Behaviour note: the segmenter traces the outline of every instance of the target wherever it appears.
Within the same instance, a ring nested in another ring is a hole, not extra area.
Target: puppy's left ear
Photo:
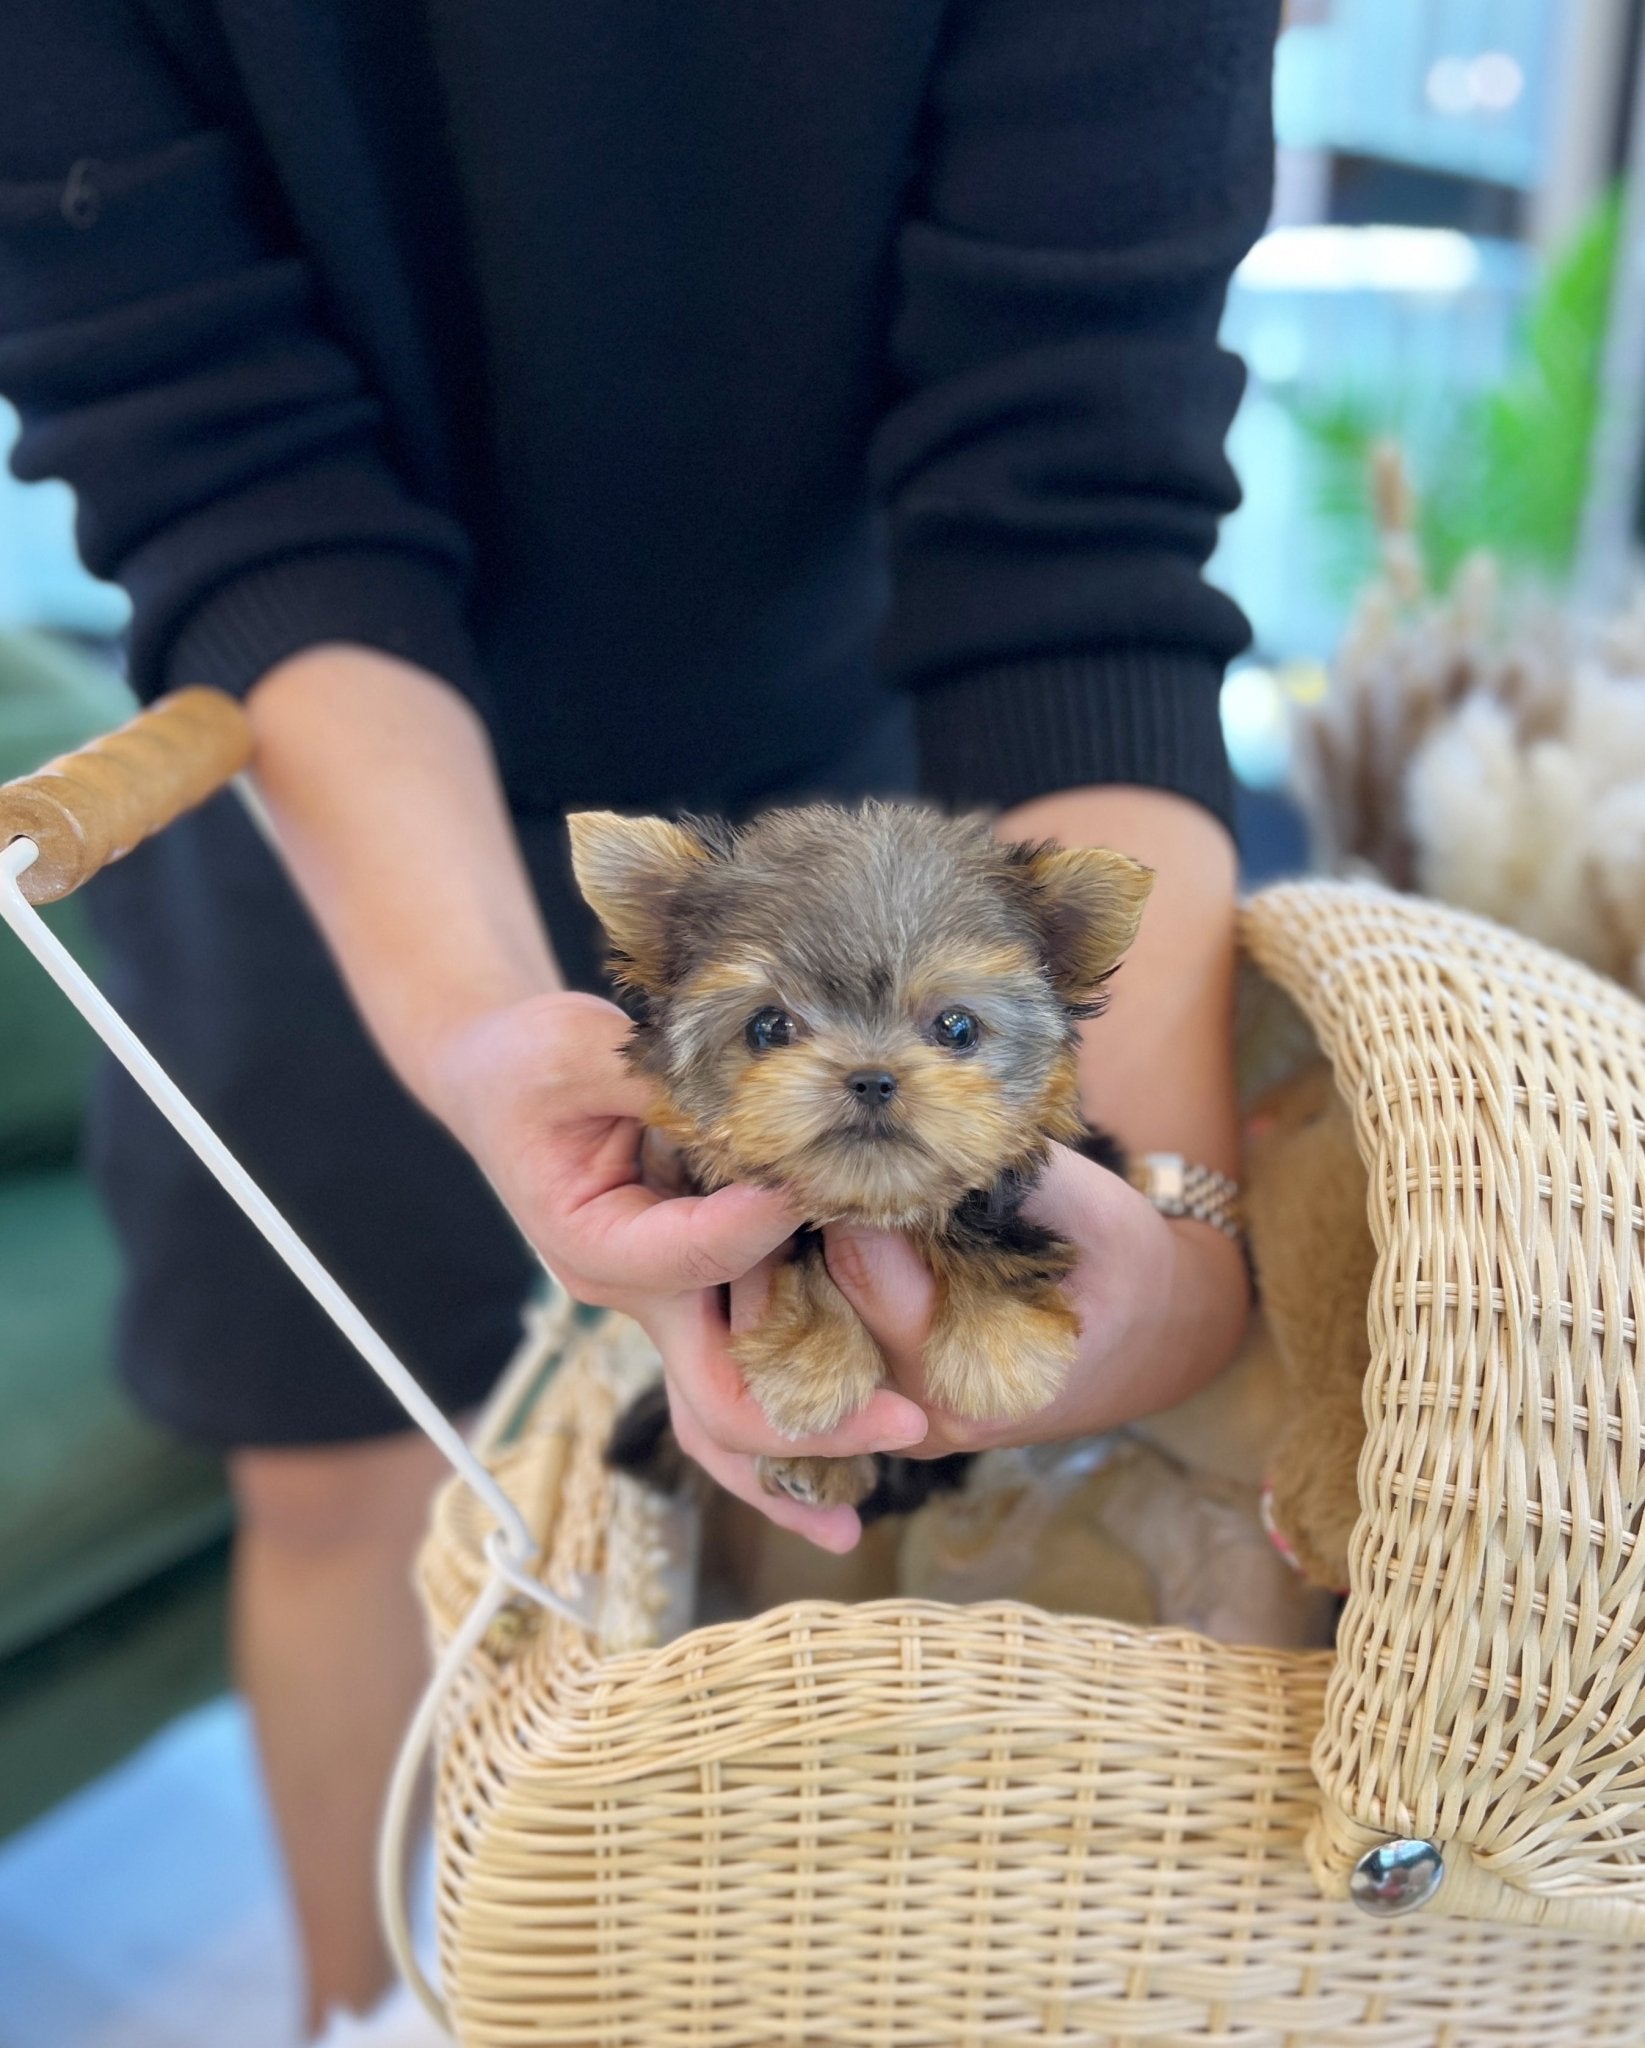
[[[704,841],[685,827],[657,817],[627,818],[612,812],[580,812],[567,817],[575,877],[585,899],[599,917],[614,948],[622,956],[625,975],[642,988],[657,992],[665,982],[668,928],[678,891],[691,874],[713,857]]]
[[[1091,998],[1134,941],[1154,878],[1153,870],[1122,854],[1105,849],[1018,844],[1010,849],[1016,874],[1023,886],[1053,984],[1063,1000],[1077,1004]]]

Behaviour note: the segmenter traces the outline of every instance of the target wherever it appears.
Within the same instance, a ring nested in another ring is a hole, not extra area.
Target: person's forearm
[[[403,1081],[440,1114],[438,1056],[445,1039],[477,1015],[561,985],[510,824],[487,737],[474,712],[457,694],[423,671],[365,648],[338,646],[311,649],[273,669],[249,694],[245,705],[254,730],[256,782],[273,819],[283,858],[330,946],[368,1027]]]
[[[1146,788],[1115,787],[1067,790],[1007,812],[998,825],[1002,836],[1112,847],[1152,866],[1156,878],[1137,938],[1115,977],[1109,1011],[1085,1030],[1081,1069],[1085,1112],[1132,1151],[1169,1150],[1226,1173],[1237,1170],[1238,1136],[1233,1059],[1236,857],[1228,833],[1206,810],[1185,799]]]

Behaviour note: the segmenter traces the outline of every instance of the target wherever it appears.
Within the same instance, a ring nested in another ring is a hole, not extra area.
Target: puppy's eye
[[[938,1044],[951,1051],[964,1052],[973,1050],[980,1036],[980,1026],[975,1016],[964,1008],[952,1008],[940,1013],[932,1025],[932,1034]]]
[[[791,1044],[795,1034],[794,1022],[788,1013],[777,1007],[766,1007],[757,1012],[749,1021],[745,1029],[745,1040],[752,1051],[762,1052]]]

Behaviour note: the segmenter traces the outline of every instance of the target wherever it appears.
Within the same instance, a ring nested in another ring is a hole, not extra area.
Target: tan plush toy
[[[1346,1587],[1348,1541],[1359,1511],[1357,1468],[1365,1437],[1364,1389],[1370,1354],[1366,1319],[1376,1260],[1367,1215],[1367,1178],[1348,1109],[1326,1064],[1318,1061],[1269,1091],[1254,1107],[1247,1124],[1246,1211],[1266,1335],[1277,1356],[1285,1390],[1269,1462],[1265,1508],[1274,1540],[1313,1584],[1339,1589]]]

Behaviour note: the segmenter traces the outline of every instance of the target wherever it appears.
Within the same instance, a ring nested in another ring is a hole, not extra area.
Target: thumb
[[[598,1198],[584,1213],[594,1232],[591,1241],[603,1269],[619,1270],[626,1284],[648,1291],[672,1293],[710,1288],[739,1278],[780,1246],[795,1230],[798,1219],[782,1197],[749,1186],[733,1185],[706,1196],[659,1198],[636,1182],[628,1182]]]
[[[935,1311],[935,1281],[906,1239],[898,1234],[835,1224],[824,1231],[825,1257],[829,1273],[884,1355],[898,1388],[917,1401],[923,1397],[923,1356]]]

